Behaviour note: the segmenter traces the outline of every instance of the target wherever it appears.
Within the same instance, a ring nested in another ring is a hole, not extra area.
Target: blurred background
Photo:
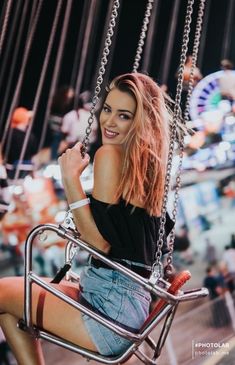
[[[20,0],[16,1],[2,0],[0,4],[0,143],[1,147],[0,162],[0,276],[23,274],[24,260],[24,242],[30,230],[38,224],[49,223],[61,223],[65,216],[67,208],[57,161],[58,156],[68,147],[84,138],[88,119],[113,5],[112,0]],[[234,298],[235,276],[235,50],[235,0],[206,0],[197,61],[193,76],[193,90],[190,100],[188,125],[195,133],[186,137],[176,227],[174,263],[177,270],[189,269],[193,276],[186,288],[208,286],[211,295],[196,305],[189,302],[180,306],[159,363],[163,365],[188,364],[235,364],[234,340],[235,324]],[[139,71],[148,73],[174,100],[179,69],[182,39],[187,4],[187,0],[155,0],[153,6],[139,67]],[[120,0],[120,4],[108,60],[100,95],[102,96],[105,87],[114,76],[132,70],[147,4],[146,0]],[[36,241],[34,252],[34,268],[42,275],[53,276],[63,264],[65,242],[51,234]],[[181,106],[184,111],[188,88],[194,37],[200,0],[194,0],[190,37],[183,75],[183,86]],[[44,343],[47,364],[81,364],[85,361],[77,355]],[[92,164],[94,153],[100,145],[99,127],[96,118],[93,123],[89,146],[91,163],[82,176],[83,188],[89,193],[92,188]],[[195,348],[197,342],[227,343],[228,354],[220,349],[217,354],[198,354]],[[0,364],[15,364],[15,360],[0,333]],[[172,169],[172,191],[169,196],[169,214],[172,210],[176,174],[179,158],[176,152]],[[74,269],[78,271],[86,264],[87,256],[81,249],[74,263]],[[138,359],[130,359],[128,364],[140,364]]]

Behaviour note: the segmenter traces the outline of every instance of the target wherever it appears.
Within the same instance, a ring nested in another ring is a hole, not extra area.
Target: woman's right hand
[[[65,180],[72,178],[79,178],[83,171],[87,166],[89,164],[90,158],[87,152],[83,158],[82,154],[82,150],[83,146],[81,142],[77,142],[75,146],[70,149],[68,149],[58,158],[58,162],[61,170],[62,179]]]

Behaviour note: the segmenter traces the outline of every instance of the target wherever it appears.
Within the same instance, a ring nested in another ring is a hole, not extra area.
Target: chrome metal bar
[[[178,305],[176,305],[167,315],[163,326],[158,340],[157,345],[154,352],[153,360],[155,360],[160,356],[161,352],[162,349],[164,345],[168,334],[172,324]]]
[[[26,240],[25,247],[25,261],[24,282],[25,287],[24,296],[25,303],[24,310],[24,319],[27,326],[27,327],[32,328],[32,281],[29,275],[29,274],[32,270],[32,245],[31,243],[33,239],[34,235],[33,234],[31,235],[32,239]]]
[[[65,249],[65,263],[73,264],[72,263],[72,261],[74,257],[76,254],[77,249],[75,244],[73,242],[69,241],[68,240]],[[72,271],[70,268],[66,273],[65,278],[66,280],[70,280],[70,279],[72,276]],[[76,281],[79,277],[79,276],[77,277],[76,275]],[[75,278],[74,274],[73,277],[74,278]]]
[[[127,268],[122,266],[121,264],[115,262],[104,256],[95,249],[90,246],[79,238],[71,236],[71,230],[67,230],[62,233],[64,237],[68,238],[76,244],[83,248],[96,257],[107,264],[111,267],[121,272],[137,282],[143,285],[146,289],[160,297],[160,298],[165,299],[171,303],[175,303],[179,301],[183,301],[196,299],[200,297],[208,296],[208,290],[205,288],[201,288],[193,292],[185,294],[174,295],[169,293],[165,291],[165,289],[157,285],[154,286],[150,285],[148,279],[144,279],[139,275]],[[54,225],[47,225],[56,229],[55,231],[60,236],[60,230],[58,233],[58,227]],[[167,282],[161,279],[160,281],[166,285]]]
[[[31,231],[26,241],[25,248],[25,304],[24,317],[26,325],[33,333],[34,331],[32,320],[32,283],[34,282],[82,312],[87,314],[108,328],[122,336],[138,343],[138,342],[142,341],[163,318],[178,302],[195,299],[207,295],[207,291],[205,288],[183,294],[175,295],[168,293],[156,285],[154,288],[149,284],[147,280],[142,278],[128,269],[119,264],[113,262],[94,249],[89,246],[78,238],[74,238],[69,230],[50,224],[36,226],[33,231]],[[133,333],[128,331],[89,309],[79,303],[68,297],[63,293],[51,285],[44,281],[32,272],[32,246],[34,238],[45,231],[51,231],[49,230],[56,232],[60,237],[65,238],[76,245],[83,248],[109,265],[125,274],[141,284],[148,290],[154,292],[160,297],[167,300],[165,306],[150,324],[140,333]]]
[[[144,287],[149,291],[170,302],[175,303],[178,299],[173,294],[168,293],[162,288],[158,286],[152,286],[147,279],[143,278],[139,275],[127,268],[118,263],[112,261],[106,257],[100,252],[93,248],[89,245],[76,236],[72,236],[71,230],[67,229],[64,227],[51,224],[47,224],[43,225],[40,225],[34,228],[29,235],[26,241],[26,248],[35,236],[35,235],[40,234],[46,230],[50,230],[55,232],[61,237],[70,241],[74,243],[78,246],[81,247],[88,252],[108,265],[124,274],[140,284]]]
[[[156,363],[156,361],[151,359],[145,354],[140,350],[138,348],[135,352],[135,356],[142,362],[147,365],[155,365]]]
[[[169,312],[173,307],[171,304],[165,304],[165,306],[156,316],[152,322],[153,323],[148,324],[144,330],[142,331],[141,335],[141,339],[144,340],[152,331],[161,321]]]
[[[133,340],[137,342],[141,342],[152,330],[165,316],[173,307],[171,304],[167,304],[151,323],[142,333],[133,333],[124,329],[124,328],[108,320],[101,315],[98,314],[72,299],[67,296],[62,292],[55,288],[51,285],[41,279],[35,274],[31,272],[27,276],[31,283],[33,282],[37,284],[47,290],[51,293],[74,307],[84,313],[88,315],[102,324],[108,328],[122,336],[130,340]],[[33,328],[32,323],[31,316],[27,317],[28,315],[26,313],[26,322],[27,326]],[[29,301],[31,304],[31,298],[27,297],[25,302]],[[31,326],[28,324],[31,323]]]
[[[98,361],[103,363],[106,364],[118,364],[124,361],[133,353],[136,351],[136,345],[134,344],[129,347],[127,351],[122,354],[121,356],[113,357],[109,357],[100,355],[86,349],[73,344],[67,341],[65,341],[60,338],[48,333],[44,331],[39,331],[39,337],[48,341],[55,344],[79,354],[92,360]]]
[[[72,280],[79,282],[80,277],[79,274],[78,274],[74,272],[70,269],[66,274],[65,280],[71,281]]]
[[[115,332],[126,338],[135,340],[136,341],[140,341],[147,336],[152,329],[165,315],[172,307],[172,305],[168,304],[147,329],[144,330],[142,334],[134,334],[111,322],[95,313],[68,297],[63,293],[58,290],[51,285],[45,282],[32,272],[32,245],[34,237],[38,234],[49,228],[49,229],[53,228],[50,226],[38,226],[30,233],[26,241],[26,245],[25,247],[26,251],[25,270],[25,311],[24,316],[27,327],[31,328],[33,331],[32,320],[32,315],[31,317],[32,309],[31,301],[32,295],[32,289],[31,291],[32,282],[36,283],[53,294],[85,313],[89,315]],[[56,228],[57,231],[57,227],[52,227]]]
[[[51,230],[57,233],[59,237],[65,238],[86,250],[95,257],[99,259],[111,267],[119,271],[128,277],[129,277],[143,286],[147,290],[155,294],[159,297],[166,300],[170,303],[177,303],[178,301],[182,301],[191,300],[208,295],[207,289],[203,288],[191,293],[174,295],[168,292],[163,288],[157,285],[151,285],[147,279],[143,278],[139,275],[127,268],[118,263],[112,261],[106,257],[101,253],[94,248],[93,248],[76,236],[75,238],[71,233],[71,230],[67,230],[67,229],[63,227],[50,224],[46,224],[44,225],[40,225],[34,228],[29,235],[26,242],[26,249],[36,234],[39,234],[46,230]]]
[[[208,296],[208,289],[204,287],[189,293],[179,294],[177,297],[178,301],[181,302],[193,300]]]
[[[156,344],[154,340],[149,336],[148,335],[145,339],[145,343],[152,349],[154,350],[156,346]]]
[[[31,272],[30,274],[29,272],[28,278],[30,278],[32,282],[37,283],[38,285],[64,301],[84,313],[88,315],[92,318],[96,320],[103,325],[122,336],[131,340],[139,341],[142,337],[138,334],[136,334],[126,330],[123,328],[117,325],[113,322],[108,320],[102,316],[94,312],[78,302],[70,298],[62,292],[46,282],[41,279],[35,274]]]

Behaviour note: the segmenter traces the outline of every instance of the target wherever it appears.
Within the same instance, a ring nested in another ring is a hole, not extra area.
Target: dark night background
[[[56,36],[46,73],[45,81],[40,92],[40,99],[34,126],[35,132],[39,135],[42,127],[54,68],[66,9],[67,1],[72,2],[71,11],[62,59],[57,81],[57,86],[68,84],[75,87],[76,78],[80,71],[83,36],[83,27],[86,22],[86,15],[90,5],[90,0],[68,0],[63,2],[63,7],[56,32]],[[5,124],[20,73],[26,37],[29,28],[31,9],[38,4],[38,0],[19,0],[13,2],[1,54],[0,65],[0,97],[2,101],[8,95],[5,111],[1,110],[1,132]],[[225,31],[231,9],[234,11],[235,0],[206,0],[206,14],[203,29],[203,43],[199,51],[198,65],[204,76],[218,70],[221,58],[228,58],[235,62],[235,40],[233,36],[235,29],[235,16],[231,16],[232,21],[227,36],[227,48],[224,50],[225,40]],[[176,80],[175,75],[179,62],[186,6],[187,0],[156,0],[158,4],[158,11],[151,41],[151,55],[147,69],[140,69],[147,72],[159,83],[163,83],[162,72],[165,61],[165,52],[168,30],[173,20],[172,15],[173,6],[178,1],[179,6],[174,35],[173,44],[166,83],[169,89],[169,93],[174,96]],[[112,50],[105,78],[106,83],[118,74],[131,71],[133,64],[147,1],[143,0],[122,0],[119,18],[114,39],[114,46]],[[18,103],[31,109],[33,105],[39,81],[58,0],[42,1],[42,7],[24,75]],[[109,9],[111,4],[111,0],[97,0],[91,33],[89,35],[89,46],[86,56],[84,70],[79,92],[94,88],[100,61],[100,55],[103,49],[103,42]],[[196,0],[192,22],[192,35],[190,36],[189,53],[192,49],[192,40],[199,1]],[[1,1],[0,7],[2,24],[7,2]],[[24,6],[26,10],[26,16],[22,17]],[[21,36],[18,32],[21,26],[23,30]],[[19,45],[16,53],[17,41]]]

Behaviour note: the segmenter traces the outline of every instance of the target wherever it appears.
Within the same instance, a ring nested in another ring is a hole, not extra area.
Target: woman
[[[146,277],[150,276],[150,270],[154,260],[163,194],[169,139],[168,132],[170,117],[166,107],[162,91],[150,77],[137,73],[118,76],[110,85],[99,117],[103,144],[96,153],[94,165],[94,186],[90,202],[82,188],[79,177],[89,162],[89,156],[81,154],[82,144],[78,143],[71,149],[67,150],[59,159],[64,187],[67,199],[74,216],[74,220],[83,240],[87,242],[110,257]],[[63,282],[59,285],[60,289],[74,298],[93,307],[97,311],[130,328],[139,329],[144,322],[149,313],[150,295],[140,285],[127,278],[122,274],[109,268],[98,260],[91,258],[91,262],[81,275],[80,284],[80,292],[74,284]],[[115,355],[125,350],[129,342],[49,293],[46,293],[43,314],[43,328],[76,344],[105,355]],[[23,278],[5,278],[0,280],[0,311],[5,313],[0,316],[0,323],[19,363],[25,365],[44,364],[40,344],[15,327],[23,311]],[[33,321],[35,322],[38,299],[41,289],[33,284]],[[166,228],[167,234],[172,227],[168,218]]]

